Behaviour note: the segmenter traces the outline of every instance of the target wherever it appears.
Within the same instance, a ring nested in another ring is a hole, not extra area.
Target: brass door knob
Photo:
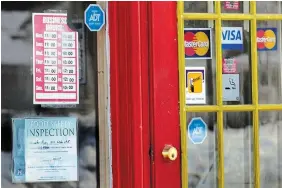
[[[168,160],[172,161],[176,160],[178,153],[176,148],[171,145],[165,145],[164,150],[163,148],[162,154],[164,158],[164,159],[168,159]]]

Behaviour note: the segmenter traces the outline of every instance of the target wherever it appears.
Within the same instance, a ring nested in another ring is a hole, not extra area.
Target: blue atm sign
[[[225,50],[238,50],[243,51],[243,31],[242,27],[222,27],[222,49]]]

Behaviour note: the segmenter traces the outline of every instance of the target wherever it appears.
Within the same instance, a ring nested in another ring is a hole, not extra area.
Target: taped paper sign
[[[240,2],[238,1],[224,1],[224,9],[227,10],[239,10],[240,6],[239,8]]]
[[[233,58],[225,58],[227,59],[223,59],[222,73],[225,74],[232,74],[237,73],[237,63],[235,59]]]
[[[18,118],[12,119],[13,127],[13,150],[12,157],[13,161],[12,178],[13,183],[38,182],[55,182],[78,181],[78,154],[77,131],[78,133],[77,124],[77,119],[72,117],[46,117],[42,118]]]
[[[33,13],[33,86],[34,84],[33,93],[33,104],[79,104],[79,64],[78,60],[79,56],[78,51],[78,33],[70,29],[67,24],[67,14],[55,13]]]

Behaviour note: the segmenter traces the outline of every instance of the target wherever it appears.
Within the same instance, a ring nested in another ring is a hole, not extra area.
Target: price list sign
[[[33,87],[34,85],[33,92],[34,104],[79,104],[79,69],[78,56],[79,58],[78,49],[78,33],[70,29],[67,24],[67,14],[49,13],[33,13]]]

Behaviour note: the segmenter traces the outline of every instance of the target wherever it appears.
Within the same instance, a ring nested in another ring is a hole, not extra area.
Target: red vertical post
[[[110,47],[110,84],[111,106],[112,140],[112,150],[113,184],[113,188],[145,188],[150,187],[150,167],[149,144],[149,114],[148,116],[149,106],[148,79],[148,47],[147,10],[148,2],[109,2],[109,25]]]

